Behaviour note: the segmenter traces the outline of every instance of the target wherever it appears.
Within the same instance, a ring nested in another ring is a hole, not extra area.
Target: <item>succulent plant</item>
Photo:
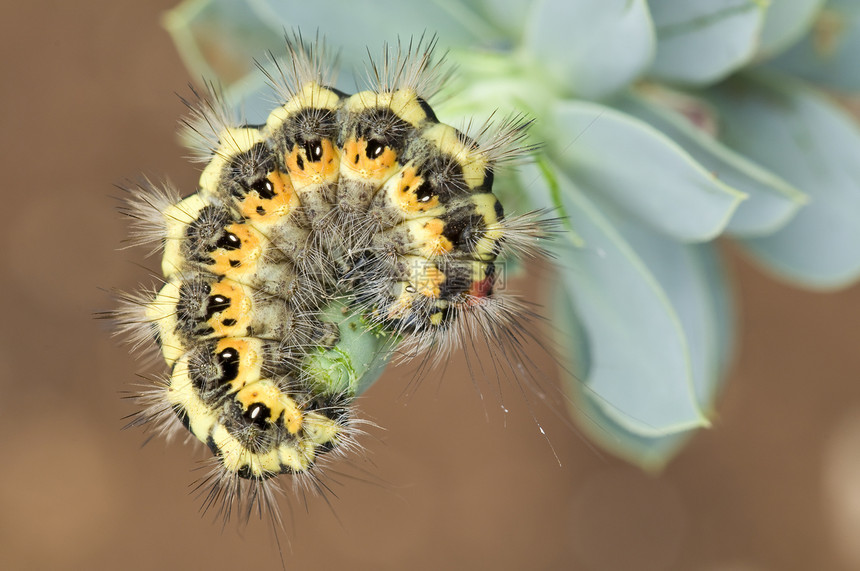
[[[272,106],[252,62],[282,49],[284,30],[317,31],[339,50],[342,71],[337,84],[350,91],[356,82],[349,69],[357,69],[367,51],[402,38],[434,33],[458,71],[447,87],[448,97],[433,105],[442,120],[455,125],[460,117],[488,116],[496,109],[521,111],[536,119],[533,138],[544,145],[533,161],[497,184],[507,201],[528,208],[554,208],[567,229],[554,243],[559,281],[550,313],[576,374],[565,381],[580,428],[613,453],[651,470],[666,464],[697,428],[708,426],[734,345],[734,305],[716,242],[723,235],[735,240],[759,265],[793,283],[818,290],[851,285],[860,275],[860,128],[831,95],[860,90],[860,4],[850,0],[713,0],[697,2],[678,0],[486,0],[383,1],[371,4],[332,0],[296,4],[265,0],[190,0],[168,13],[165,22],[193,76],[220,81],[250,120],[265,118]]]

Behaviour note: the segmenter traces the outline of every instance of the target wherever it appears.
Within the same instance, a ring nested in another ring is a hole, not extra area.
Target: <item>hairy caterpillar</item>
[[[163,283],[159,290],[123,295],[120,308],[110,314],[137,347],[154,340],[171,373],[138,395],[143,407],[131,424],[150,424],[169,435],[184,428],[213,452],[212,470],[201,482],[205,507],[214,506],[227,518],[236,505],[247,515],[257,508],[278,516],[273,497],[273,477],[285,473],[308,485],[319,487],[314,470],[321,458],[353,449],[362,423],[356,418],[352,400],[380,374],[394,350],[407,358],[430,355],[438,361],[454,347],[482,342],[498,348],[523,336],[519,320],[525,310],[519,302],[495,290],[499,256],[528,256],[542,252],[539,242],[552,232],[552,224],[537,213],[509,217],[492,190],[496,166],[532,151],[524,142],[529,121],[520,116],[483,126],[472,136],[439,121],[428,103],[446,72],[433,57],[434,41],[384,53],[380,62],[370,64],[371,88],[349,96],[331,86],[331,64],[322,44],[306,45],[297,37],[287,39],[288,58],[263,71],[282,102],[261,125],[246,125],[235,116],[214,84],[187,103],[192,112],[184,127],[196,159],[204,165],[197,191],[188,195],[147,181],[130,190],[124,210],[131,220],[131,243],[161,250]]]

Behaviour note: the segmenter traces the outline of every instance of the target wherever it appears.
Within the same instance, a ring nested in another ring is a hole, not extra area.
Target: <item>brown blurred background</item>
[[[798,291],[767,278],[732,251],[730,260],[743,309],[741,352],[722,400],[714,428],[697,436],[661,476],[654,478],[594,450],[547,411],[537,410],[563,465],[559,467],[515,390],[506,390],[511,415],[502,419],[491,399],[481,402],[458,357],[442,379],[429,379],[414,396],[401,398],[405,372],[393,368],[361,401],[362,414],[385,428],[366,440],[369,462],[355,461],[336,471],[369,472],[370,483],[334,476],[331,510],[322,498],[283,501],[291,545],[283,548],[288,568],[435,569],[439,568],[756,571],[790,569],[860,569],[860,353],[856,349],[860,320],[860,288],[828,295]],[[185,92],[188,76],[159,20],[173,0],[121,3],[4,2],[2,23],[2,191],[4,200],[2,306],[5,314],[0,350],[0,569],[176,569],[279,568],[277,548],[266,525],[222,527],[201,515],[188,487],[204,454],[185,445],[157,440],[142,448],[142,430],[120,431],[133,406],[120,398],[142,368],[91,314],[112,305],[106,288],[133,288],[156,263],[137,252],[116,252],[126,230],[115,208],[113,184],[146,173],[192,190],[198,171],[186,162],[174,134],[183,107],[173,92]]]

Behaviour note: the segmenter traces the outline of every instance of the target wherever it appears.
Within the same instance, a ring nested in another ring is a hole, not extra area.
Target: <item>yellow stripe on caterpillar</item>
[[[357,93],[348,98],[343,107],[347,113],[357,114],[369,109],[384,109],[389,110],[398,118],[404,121],[416,129],[420,128],[429,118],[424,105],[413,90],[399,90],[391,92],[380,92],[367,90]]]
[[[487,157],[473,142],[468,142],[463,134],[451,126],[441,123],[437,123],[430,126],[421,132],[419,136],[432,143],[438,150],[441,155],[455,162],[462,170],[462,178],[468,190],[473,190],[481,187],[485,184],[486,172],[489,165]]]
[[[199,187],[204,193],[220,197],[218,190],[223,184],[225,177],[230,177],[230,162],[239,155],[246,153],[256,145],[265,145],[266,140],[263,134],[259,129],[251,127],[244,127],[240,128],[228,128],[218,133],[219,146],[215,151],[211,159],[202,172],[199,181]],[[254,162],[255,157],[249,157],[248,160]]]

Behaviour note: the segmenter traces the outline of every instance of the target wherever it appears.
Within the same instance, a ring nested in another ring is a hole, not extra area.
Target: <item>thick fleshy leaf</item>
[[[766,65],[834,89],[845,91],[860,91],[860,66],[857,59],[860,54],[860,3],[855,0],[831,0],[819,15],[812,29],[803,39]]]
[[[653,56],[655,43],[654,32],[646,0],[543,0],[533,9],[524,40],[525,47],[545,70],[548,76],[556,79],[572,94],[587,98],[599,98],[621,89],[635,79],[649,66]]]
[[[302,364],[303,371],[322,394],[337,394],[360,395],[378,379],[387,365],[391,350],[396,344],[389,333],[375,330],[374,326],[359,314],[349,312],[345,304],[339,301],[331,303],[321,314],[321,321],[338,324],[339,338],[333,348],[319,348],[307,356]]]
[[[548,152],[578,186],[589,191],[594,199],[601,202],[610,200],[626,211],[629,215],[678,240],[689,242],[708,241],[721,233],[745,194],[728,186],[699,164],[675,142],[644,122],[605,106],[578,101],[564,101],[557,104],[541,124],[552,126],[553,133],[542,133],[547,142]]]
[[[782,229],[769,236],[744,241],[745,246],[771,269],[787,278],[809,287],[830,288],[844,286],[860,277],[860,148],[860,130],[851,118],[814,90],[799,84],[747,78],[735,80],[708,92],[708,99],[718,108],[721,119],[721,137],[727,145],[777,173],[810,197],[810,202]]]
[[[245,77],[254,67],[253,59],[261,59],[267,49],[283,48],[283,32],[268,27],[243,0],[186,0],[165,14],[163,22],[165,27],[172,36],[181,57],[193,77],[219,81],[223,86],[230,86]]]
[[[787,48],[793,43],[801,38],[811,27],[825,0],[777,0],[769,3],[761,36],[759,50],[759,57],[770,57]]]
[[[566,349],[569,357],[563,364],[562,373],[575,372],[575,377],[567,379],[565,389],[570,398],[569,409],[578,427],[594,442],[609,452],[649,472],[659,472],[677,453],[694,433],[695,428],[664,436],[644,436],[630,430],[606,413],[599,400],[594,398],[588,385],[579,379],[588,379],[590,369],[587,337],[574,308],[573,300],[565,288],[560,288],[553,305],[554,321],[560,345]]]
[[[665,436],[655,437],[644,436],[628,430],[613,418],[590,397],[585,387],[581,385],[570,387],[569,392],[572,401],[571,412],[579,426],[588,437],[609,452],[646,471],[656,473],[661,471],[680,451],[695,433],[696,429],[682,431]]]
[[[709,424],[696,401],[689,347],[681,322],[665,292],[641,259],[595,204],[554,165],[546,163],[540,172],[533,165],[522,170],[522,180],[530,192],[549,196],[575,233],[558,240],[558,265],[567,293],[572,299],[587,336],[590,368],[585,382],[590,396],[606,414],[628,430],[640,435],[662,436]]]
[[[462,4],[467,5],[475,15],[498,30],[509,39],[505,44],[511,45],[521,40],[524,31],[523,24],[528,18],[529,11],[536,3],[532,0],[463,0]],[[455,0],[451,5],[457,5]]]
[[[396,46],[399,38],[407,46],[411,38],[429,37],[435,34],[444,48],[504,40],[503,35],[485,22],[467,6],[461,3],[438,0],[411,2],[400,0],[380,0],[370,3],[347,0],[319,0],[297,3],[280,0],[248,0],[249,4],[272,29],[314,31],[339,48],[339,58],[347,70],[362,68],[367,59],[368,50],[377,60],[384,42]]]
[[[653,77],[666,81],[697,85],[703,85],[720,80],[748,62],[755,53],[764,17],[765,4],[760,0],[712,0],[708,2],[695,2],[671,0],[650,0],[649,4],[654,21],[658,39],[655,59],[649,73]]]
[[[717,293],[728,296],[728,285],[714,243],[692,245],[679,243],[638,225],[625,224],[617,220],[615,225],[662,287],[680,320],[687,340],[696,399],[703,410],[711,410],[721,378],[720,373],[724,368],[726,356],[723,344],[731,338],[732,313],[717,315],[716,299]],[[720,311],[726,311],[726,306],[721,306]]]
[[[742,191],[748,195],[748,199],[741,203],[728,225],[727,232],[737,236],[759,236],[769,234],[784,226],[808,200],[803,193],[776,175],[730,149],[694,125],[685,117],[671,110],[652,103],[634,94],[630,94],[611,102],[614,107],[647,123],[669,137],[706,169],[728,185]]]
[[[671,239],[625,217],[617,209],[605,208],[601,211],[631,247],[660,284],[678,316],[687,339],[696,398],[702,408],[710,410],[720,379],[720,372],[724,371],[730,357],[733,334],[734,313],[728,281],[714,242],[699,244],[684,244]]]
[[[672,243],[664,250],[666,239],[652,232],[635,237],[645,242],[632,241],[644,255],[643,261],[656,263],[648,264],[663,285],[668,285],[667,293],[679,315],[690,345],[697,396],[705,410],[712,410],[714,399],[722,384],[733,342],[734,322],[728,287],[716,247],[712,244],[691,246]],[[571,359],[566,368],[577,373],[577,378],[568,379],[566,386],[572,402],[571,411],[579,426],[595,441],[614,454],[649,471],[658,471],[673,458],[696,430],[688,430],[660,437],[642,435],[621,424],[600,405],[600,400],[593,398],[590,387],[578,379],[588,379],[590,371],[589,350],[587,337],[567,291],[576,291],[576,284],[572,283],[561,289],[553,309],[557,318],[555,323],[562,336],[560,340],[567,349]]]
[[[479,51],[453,47],[448,54],[448,59],[458,68],[453,80],[433,105],[440,119],[459,125],[458,120],[473,117],[486,117],[502,109],[506,113],[520,111],[534,117],[541,117],[547,109],[561,94],[553,89],[558,86],[548,84],[540,69],[529,59],[505,52]]]

